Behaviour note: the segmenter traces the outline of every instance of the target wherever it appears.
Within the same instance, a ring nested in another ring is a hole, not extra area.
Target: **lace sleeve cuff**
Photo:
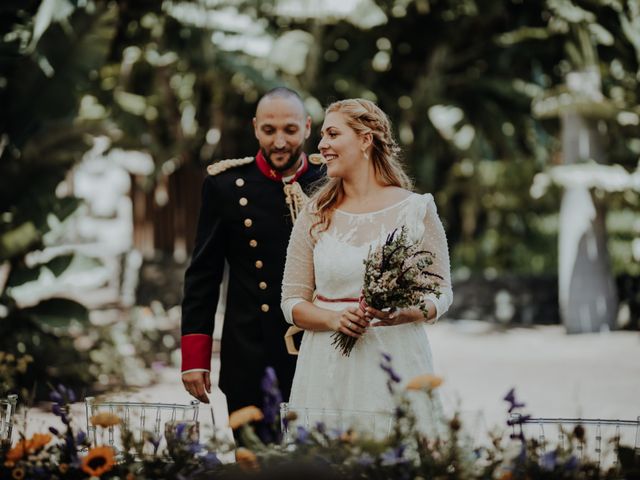
[[[448,311],[448,309],[452,302],[452,293],[450,288],[449,288],[442,292],[439,299],[433,294],[426,295],[424,298],[433,302],[435,306],[436,310],[436,314],[434,318],[428,321],[427,323],[432,324],[436,323],[438,319]]]
[[[294,325],[293,316],[293,310],[294,306],[302,302],[307,301],[302,298],[288,298],[290,299],[283,300],[281,304],[281,308],[283,312],[285,319],[289,324]]]

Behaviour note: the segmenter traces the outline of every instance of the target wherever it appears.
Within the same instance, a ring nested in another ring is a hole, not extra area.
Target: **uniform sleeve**
[[[190,264],[185,273],[184,292],[182,306],[181,337],[182,371],[210,370],[210,366],[215,312],[218,303],[219,289],[224,269],[224,245],[221,224],[220,203],[217,198],[215,177],[207,175],[202,188],[201,203],[194,250]]]
[[[448,245],[446,235],[442,224],[438,215],[435,203],[431,195],[425,195],[427,201],[426,212],[424,218],[424,225],[423,248],[435,254],[434,262],[428,270],[440,276],[444,279],[439,281],[440,285],[440,294],[439,298],[433,294],[428,294],[424,297],[430,300],[436,305],[436,317],[428,323],[434,323],[447,311],[451,304],[453,299],[453,295],[451,283],[450,264]]]
[[[312,216],[307,206],[296,219],[290,238],[288,246],[282,285],[281,307],[287,323],[294,324],[292,311],[294,306],[303,301],[312,301],[315,285],[315,278],[313,258],[314,243],[310,234],[310,228],[312,224]]]

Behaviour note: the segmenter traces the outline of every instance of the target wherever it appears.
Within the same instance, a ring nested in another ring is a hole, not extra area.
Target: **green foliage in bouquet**
[[[386,308],[397,309],[412,307],[418,307],[427,319],[429,313],[425,300],[425,295],[432,294],[439,298],[441,276],[427,270],[433,263],[435,254],[422,248],[420,241],[412,242],[407,238],[407,226],[402,226],[398,234],[398,228],[388,234],[385,242],[374,250],[370,248],[367,257],[364,261],[365,269],[360,305],[362,310],[368,306],[381,310]],[[358,340],[341,332],[337,332],[332,335],[334,345],[343,355],[348,356]]]

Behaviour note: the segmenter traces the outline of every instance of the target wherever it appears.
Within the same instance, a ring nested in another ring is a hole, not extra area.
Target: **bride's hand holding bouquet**
[[[333,320],[333,330],[335,331],[334,335],[340,333],[356,339],[360,337],[365,331],[371,320],[360,307],[347,307],[341,311],[337,312]]]
[[[433,317],[429,316],[431,312],[435,313],[436,308],[432,301],[426,300],[425,303],[429,314],[425,314],[419,307],[412,307],[396,309],[390,309],[378,310],[372,307],[365,307],[365,318],[369,319],[371,327],[380,327],[401,325],[406,323],[410,323],[418,321],[428,321]]]

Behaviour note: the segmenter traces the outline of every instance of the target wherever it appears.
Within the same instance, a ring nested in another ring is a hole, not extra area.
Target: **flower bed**
[[[272,371],[262,384],[268,401],[265,408],[247,407],[230,415],[230,426],[235,429],[240,447],[215,437],[202,442],[190,429],[188,423],[177,423],[174,429],[165,430],[167,448],[158,449],[159,439],[150,434],[139,438],[125,429],[122,438],[122,449],[117,452],[98,438],[97,445],[91,445],[85,432],[78,428],[69,414],[69,404],[76,400],[73,391],[60,386],[51,393],[52,409],[65,426],[62,430],[52,428],[11,444],[5,442],[0,453],[0,478],[5,479],[233,479],[237,478],[274,479],[458,479],[462,480],[501,479],[640,479],[640,460],[631,448],[616,447],[619,461],[606,469],[578,452],[584,445],[585,429],[580,425],[565,434],[563,446],[542,445],[535,440],[526,438],[521,427],[527,416],[523,414],[509,422],[511,435],[493,434],[489,446],[471,445],[459,416],[444,420],[440,434],[429,437],[418,431],[408,398],[389,362],[385,360],[381,363],[388,375],[387,385],[397,400],[391,435],[381,439],[353,430],[330,429],[321,423],[309,428],[297,425],[296,413],[290,413],[280,420],[272,404],[278,401]],[[431,395],[441,382],[440,378],[426,375],[410,381],[405,388]],[[121,422],[117,415],[100,413],[89,420],[98,430],[106,429]],[[519,413],[523,407],[512,390],[506,397],[509,413]],[[223,463],[219,459],[235,452],[236,463]],[[286,428],[286,441],[282,440],[280,425]]]

